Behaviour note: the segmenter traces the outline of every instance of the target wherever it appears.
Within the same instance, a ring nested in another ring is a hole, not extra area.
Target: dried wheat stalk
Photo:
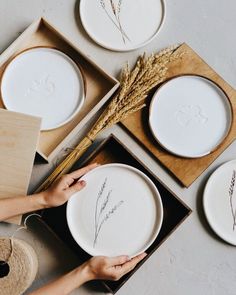
[[[63,174],[68,172],[72,166],[92,143],[98,135],[100,133],[105,129],[123,120],[128,116],[144,107],[145,105],[145,100],[150,90],[151,90],[165,79],[167,75],[169,63],[181,57],[181,54],[176,50],[179,46],[173,46],[147,57],[144,55],[139,57],[133,70],[130,70],[128,64],[125,66],[121,74],[120,83],[120,89],[117,95],[112,99],[99,118],[87,135],[54,171],[40,187],[37,192],[47,189],[51,184]]]

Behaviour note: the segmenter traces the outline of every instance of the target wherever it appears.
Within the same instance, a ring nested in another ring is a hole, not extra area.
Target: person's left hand
[[[44,207],[48,208],[52,207],[56,207],[64,204],[74,193],[79,191],[83,189],[86,185],[85,181],[81,180],[78,180],[79,178],[91,170],[98,166],[98,164],[96,163],[87,166],[81,169],[74,171],[69,174],[64,175],[57,180],[45,191],[41,193],[40,193],[43,199]]]
[[[123,276],[135,268],[135,267],[141,260],[145,258],[147,254],[143,253],[139,255],[131,259],[130,260],[128,256],[108,257],[100,256],[94,257],[89,260],[83,264],[80,268],[84,269],[86,274],[84,282],[85,281],[87,281],[97,279],[110,280],[117,281]]]

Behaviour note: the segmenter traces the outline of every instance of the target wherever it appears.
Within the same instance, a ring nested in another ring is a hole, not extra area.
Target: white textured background
[[[145,48],[129,53],[118,53],[110,52],[94,44],[86,35],[76,20],[77,10],[76,0],[0,0],[0,52],[4,49],[33,21],[40,16],[44,16],[70,38],[102,67],[111,74],[116,76],[123,63],[128,60],[132,64],[138,55],[144,51],[150,52],[158,50],[173,43],[186,42],[196,50],[221,76],[233,86],[236,87],[236,0],[166,0],[167,6],[165,23],[158,37]],[[232,144],[188,190],[180,187],[169,174],[165,171],[118,127],[114,127],[112,131],[128,145],[137,155],[142,157],[147,165],[173,190],[193,209],[193,213],[184,223],[152,256],[118,293],[118,295],[157,295],[174,295],[178,294],[185,295],[232,295],[236,294],[236,255],[235,248],[219,240],[211,231],[204,218],[201,205],[202,190],[209,174],[222,163],[228,160],[236,158],[236,143]],[[23,232],[17,236],[23,238],[33,245],[39,255],[40,271],[33,287],[34,288],[61,274],[75,265],[76,261],[71,253],[61,245],[55,242],[54,238],[40,225],[32,221],[29,232]],[[35,187],[46,174],[51,165],[36,165],[31,180],[31,188]],[[89,284],[74,292],[74,294],[103,294],[95,284]],[[14,226],[0,224],[0,235],[8,235],[14,230]]]

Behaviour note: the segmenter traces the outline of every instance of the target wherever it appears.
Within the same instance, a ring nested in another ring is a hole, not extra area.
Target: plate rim
[[[136,46],[131,47],[126,49],[122,48],[118,48],[111,46],[107,45],[104,43],[99,41],[91,34],[90,33],[85,24],[84,17],[83,17],[81,12],[82,10],[82,3],[86,1],[87,0],[81,0],[79,6],[79,10],[80,20],[83,27],[88,36],[97,44],[102,47],[111,51],[120,52],[128,52],[140,49],[140,48],[144,47],[153,41],[157,36],[160,32],[163,27],[166,17],[166,0],[158,0],[161,2],[162,10],[162,16],[160,24],[157,29],[155,33],[147,40]]]
[[[2,92],[2,88],[4,77],[5,74],[8,68],[11,64],[13,62],[22,55],[30,51],[44,49],[55,52],[61,55],[72,63],[76,69],[76,73],[77,72],[82,83],[81,84],[82,88],[81,90],[82,94],[81,97],[81,101],[78,105],[78,106],[74,112],[68,119],[57,125],[53,127],[40,129],[40,131],[49,131],[57,129],[63,126],[72,121],[72,120],[79,112],[83,106],[86,98],[86,92],[87,87],[86,80],[85,76],[81,67],[73,58],[62,50],[54,46],[49,46],[39,45],[37,46],[33,46],[25,49],[12,56],[7,62],[7,63],[2,73],[2,75],[0,79],[0,95],[5,109],[10,110],[7,106]]]
[[[155,92],[152,97],[151,100],[149,107],[149,115],[148,122],[149,128],[154,138],[160,146],[170,153],[174,155],[182,158],[193,159],[201,158],[210,154],[217,150],[224,142],[229,135],[232,129],[233,125],[234,117],[233,106],[231,101],[228,95],[224,89],[217,83],[209,78],[202,75],[194,74],[182,74],[180,75],[176,75],[164,81],[161,85]],[[224,94],[227,99],[227,103],[230,109],[230,123],[228,127],[228,129],[221,141],[211,150],[203,154],[193,156],[181,154],[174,152],[170,149],[166,147],[165,146],[157,137],[155,134],[154,130],[152,129],[151,116],[152,109],[158,92],[167,84],[173,80],[183,77],[196,77],[207,81],[211,84],[215,86]]]
[[[155,202],[159,204],[160,210],[160,221],[154,234],[152,239],[150,239],[146,246],[142,248],[142,250],[137,253],[134,253],[136,254],[129,257],[132,258],[146,251],[152,244],[155,240],[159,234],[163,223],[164,215],[164,211],[162,199],[158,189],[157,188],[153,182],[145,173],[138,169],[130,165],[119,163],[108,163],[110,164],[106,164],[99,166],[85,174],[86,175],[87,175],[99,169],[105,168],[108,167],[120,167],[131,170],[140,175],[145,179],[155,192]],[[70,198],[67,203],[66,208],[66,218],[68,227],[71,234],[73,238],[78,245],[80,247],[87,253],[92,256],[97,256],[96,251],[93,252],[87,251],[86,247],[81,246],[70,227],[69,215],[70,205],[71,207],[72,198]]]
[[[208,223],[211,228],[216,235],[224,241],[231,245],[236,246],[236,239],[234,243],[233,241],[229,239],[224,237],[224,235],[221,235],[221,233],[215,226],[213,221],[213,224],[209,218],[208,210],[209,211],[207,204],[207,195],[209,195],[208,190],[209,190],[209,186],[212,182],[216,174],[224,167],[234,162],[235,163],[236,163],[236,159],[232,159],[234,160],[227,161],[222,164],[217,168],[214,171],[210,176],[208,179],[204,188],[202,200],[203,200],[203,210]]]

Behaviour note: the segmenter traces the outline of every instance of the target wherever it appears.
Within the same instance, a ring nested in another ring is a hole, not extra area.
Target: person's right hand
[[[75,193],[83,189],[86,185],[85,181],[78,179],[82,176],[98,166],[98,165],[99,164],[95,163],[74,171],[68,174],[66,174],[62,176],[57,180],[46,190],[38,194],[40,201],[44,208],[56,207],[62,205]]]
[[[129,272],[148,254],[144,253],[143,253],[131,259],[127,256],[120,256],[111,258],[107,257],[101,256],[94,257],[83,264],[84,268],[86,271],[88,278],[88,280],[95,280],[99,279],[108,280],[112,280],[116,281]]]

